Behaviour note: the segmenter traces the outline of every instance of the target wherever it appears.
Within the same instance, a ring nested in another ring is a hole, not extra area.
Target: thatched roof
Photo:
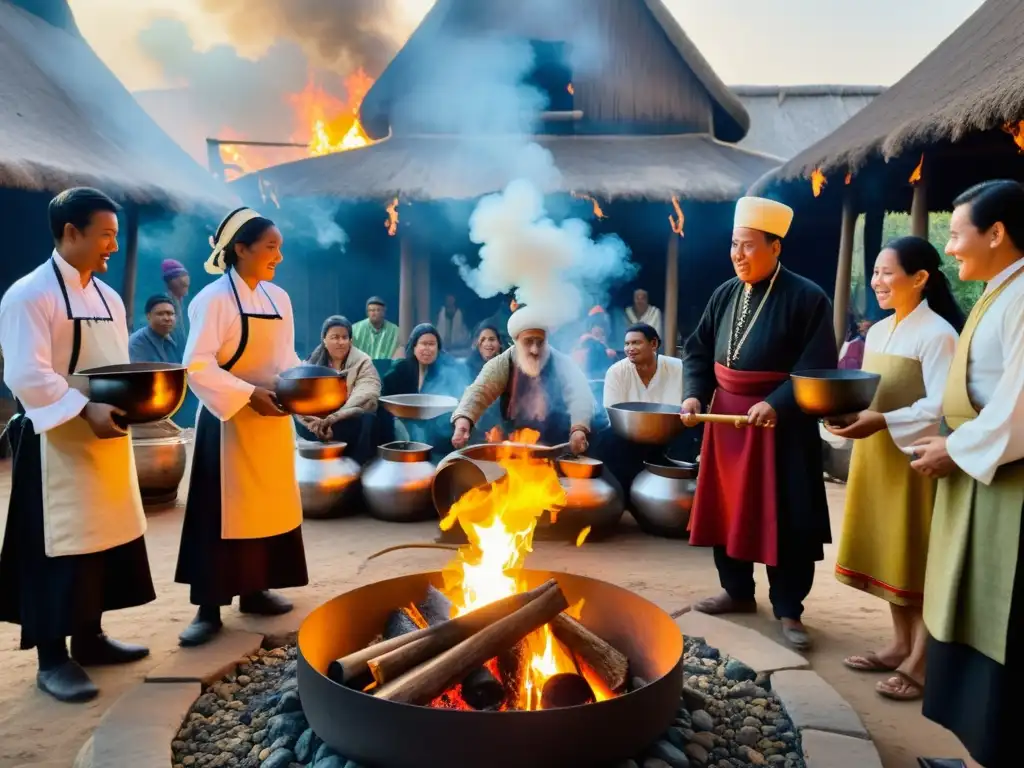
[[[691,122],[697,112],[703,113],[697,131],[711,132],[722,141],[739,141],[749,129],[749,118],[738,98],[724,85],[661,0],[561,0],[548,12],[524,11],[522,2],[491,0],[439,0],[369,91],[362,104],[360,118],[373,137],[386,136],[395,103],[403,100],[432,62],[445,56],[448,41],[491,35],[563,42],[586,48],[599,38],[602,57],[599,69],[574,75],[575,104],[589,119],[606,123]]]
[[[396,136],[365,148],[297,161],[260,171],[259,177],[272,183],[278,197],[332,196],[353,199],[378,199],[394,197],[421,200],[471,199],[500,190],[519,173],[511,153],[522,148],[522,139],[415,136]],[[532,139],[551,152],[562,177],[561,183],[544,190],[549,193],[572,192],[594,196],[602,200],[623,199],[668,201],[672,196],[703,202],[736,200],[755,179],[779,164],[777,159],[725,144],[708,136],[692,135],[674,136],[539,136]],[[254,184],[252,174],[238,184]]]
[[[831,133],[860,111],[885,90],[882,86],[821,85],[777,86],[760,86],[738,85],[730,88],[740,99],[751,118],[751,129],[738,146],[786,159],[790,159]]]
[[[235,197],[165,135],[77,33],[57,27],[6,0],[0,0],[0,185],[14,188],[55,191],[77,184],[93,185],[125,200],[184,208],[196,205],[223,207],[231,206]],[[51,11],[54,2],[33,1]]]
[[[880,156],[887,161],[931,143],[958,140],[972,132],[989,130],[1024,117],[1024,3],[1019,0],[988,0],[980,8],[911,71],[834,132],[789,161],[773,178],[779,181],[805,177],[818,167],[826,173],[860,169],[870,158]]]

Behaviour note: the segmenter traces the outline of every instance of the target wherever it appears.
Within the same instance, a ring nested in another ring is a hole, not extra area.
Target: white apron
[[[130,436],[103,439],[97,438],[84,418],[77,417],[40,435],[45,553],[49,558],[102,552],[136,540],[146,532],[146,524]],[[129,360],[126,329],[116,326],[99,286],[92,283],[108,313],[106,318],[74,318],[65,282],[56,264],[51,262],[64,298],[68,319],[74,323],[73,348],[68,366],[69,378],[77,371],[108,365],[127,364]]]
[[[264,417],[246,405],[231,420],[220,422],[221,487],[221,534],[223,539],[244,539],[267,538],[290,532],[302,524],[302,512],[300,494],[295,474],[295,433],[292,419],[287,417]],[[229,280],[241,318],[242,332],[238,349],[230,359],[219,364],[238,378],[252,384],[270,389],[277,374],[275,350],[288,343],[286,325],[276,307],[274,314],[248,314],[244,312],[231,275]]]

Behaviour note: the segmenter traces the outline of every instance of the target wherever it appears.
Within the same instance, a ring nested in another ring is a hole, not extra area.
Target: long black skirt
[[[1012,596],[1006,646],[1006,662],[1003,666],[969,646],[957,643],[945,643],[930,639],[927,651],[927,673],[922,714],[956,735],[976,761],[987,768],[1015,768],[1020,765],[1018,728],[1021,690],[1024,685],[1024,564],[1020,561],[1024,552],[1024,526],[1022,526]]]
[[[0,620],[21,625],[21,649],[29,649],[43,642],[54,642],[77,633],[93,631],[104,612],[142,605],[153,601],[156,596],[151,576],[144,536],[105,551],[82,555],[47,557],[45,551],[40,439],[28,418],[22,417],[10,426],[11,443],[14,448],[12,486],[5,534],[0,560]]]
[[[205,408],[201,408],[196,430],[192,469],[175,578],[176,582],[190,585],[190,601],[196,605],[229,605],[234,597],[266,590],[302,586],[309,583],[301,527],[272,537],[249,539],[222,539],[221,498],[220,421]]]

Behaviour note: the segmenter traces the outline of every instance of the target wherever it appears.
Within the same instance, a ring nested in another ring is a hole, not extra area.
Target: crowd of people
[[[795,212],[777,201],[745,197],[737,203],[730,255],[737,276],[716,289],[679,359],[662,354],[661,316],[639,289],[618,333],[602,308],[591,310],[571,351],[555,349],[549,308],[527,304],[469,330],[454,299],[446,300],[435,324],[420,324],[403,340],[378,296],[366,301],[366,318],[328,317],[306,362],[347,372],[350,396],[338,411],[321,418],[289,418],[274,397],[275,379],[299,363],[290,296],[274,282],[284,239],[274,222],[245,207],[229,213],[217,229],[206,270],[216,276],[185,306],[190,276],[176,260],[162,264],[168,293],[146,301],[147,324],[129,336],[122,299],[99,279],[117,248],[117,205],[100,191],[79,188],[63,192],[50,203],[53,255],[7,291],[0,307],[5,382],[19,401],[11,500],[0,563],[0,619],[21,625],[21,647],[38,651],[38,687],[62,701],[85,701],[98,693],[84,667],[140,660],[149,650],[110,639],[102,632],[102,614],[155,599],[144,537],[146,526],[128,437],[114,407],[94,402],[73,382],[76,370],[130,361],[183,361],[197,403],[193,464],[176,571],[198,613],[179,639],[185,647],[206,643],[222,628],[221,611],[238,597],[241,612],[272,616],[292,608],[275,590],[308,584],[294,461],[295,439],[346,442],[358,462],[403,432],[445,454],[489,433],[536,429],[542,442],[603,459],[613,481],[627,489],[651,451],[611,432],[606,410],[624,402],[661,403],[693,428],[708,413],[746,418],[747,428],[709,420],[698,444],[672,446],[701,462],[690,525],[690,545],[712,548],[722,591],[690,606],[709,615],[757,611],[754,564],[766,565],[769,601],[785,642],[802,651],[813,644],[802,613],[831,532],[824,487],[819,422],[797,406],[791,373],[813,369],[858,368],[881,377],[869,409],[825,421],[828,434],[855,442],[835,574],[840,581],[890,603],[892,642],[844,660],[854,671],[890,673],[875,686],[882,697],[923,701],[924,715],[954,732],[978,761],[991,768],[1010,764],[1013,708],[1024,650],[1024,525],[1024,185],[996,180],[968,190],[955,201],[946,252],[958,261],[961,279],[985,282],[985,292],[966,320],[956,303],[933,245],[917,237],[887,243],[875,260],[871,286],[886,318],[851,335],[839,359],[830,303],[822,289],[783,266],[783,246]],[[401,423],[378,407],[381,397],[416,393],[447,394],[460,400],[453,414],[424,423]]]

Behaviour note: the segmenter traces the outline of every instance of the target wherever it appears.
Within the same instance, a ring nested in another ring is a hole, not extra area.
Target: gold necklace
[[[778,275],[781,269],[781,263],[779,263],[772,277],[765,295],[760,302],[750,323],[734,348],[733,343],[736,330],[743,319],[743,315],[738,320],[734,319],[733,328],[728,340],[726,367],[731,367],[737,360],[743,345],[748,337],[766,303],[771,293]],[[752,286],[748,284],[748,296],[744,297],[749,302],[749,294],[752,290]],[[747,308],[749,312],[749,303]]]

